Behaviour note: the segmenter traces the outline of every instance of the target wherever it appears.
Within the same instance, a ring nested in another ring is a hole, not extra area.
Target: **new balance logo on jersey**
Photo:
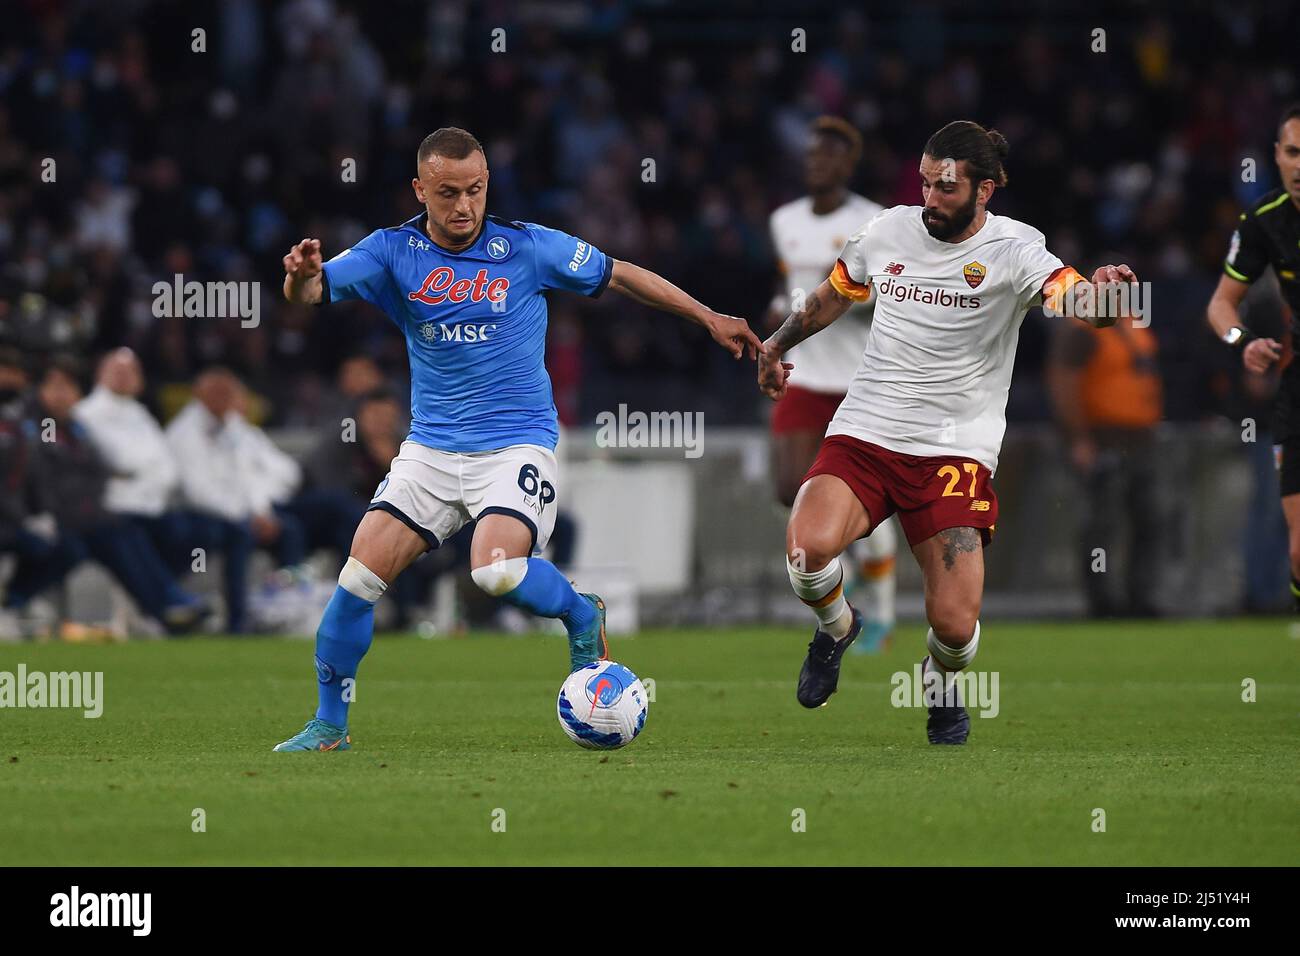
[[[424,341],[431,344],[438,342],[464,342],[468,343],[488,341],[489,333],[496,331],[497,324],[458,323],[441,325],[430,321],[419,326],[420,335]]]
[[[899,275],[904,271],[905,265],[891,261],[889,264],[884,267],[884,271],[895,276]]]
[[[489,279],[486,268],[480,268],[473,279],[456,279],[452,269],[444,266],[435,269],[428,274],[419,290],[407,293],[410,301],[420,301],[430,304],[439,304],[443,302],[460,303],[467,301],[476,302],[486,300],[493,303],[504,300],[510,283],[507,277]]]

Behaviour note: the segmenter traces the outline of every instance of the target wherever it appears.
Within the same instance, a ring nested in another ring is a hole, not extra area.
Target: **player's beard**
[[[928,210],[924,211],[922,217],[924,226],[932,237],[941,240],[946,240],[961,233],[971,224],[977,213],[976,205],[978,196],[976,192],[972,190],[971,198],[967,204],[952,214],[941,219],[934,219],[930,217],[942,215]]]

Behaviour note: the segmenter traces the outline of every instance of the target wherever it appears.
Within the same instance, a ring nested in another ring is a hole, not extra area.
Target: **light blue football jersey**
[[[455,452],[487,451],[525,442],[554,450],[558,439],[557,416],[544,358],[547,321],[546,291],[559,288],[598,297],[609,282],[614,260],[581,239],[543,226],[487,217],[478,239],[462,252],[450,252],[436,245],[425,232],[426,212],[400,226],[377,230],[324,264],[322,304],[360,298],[382,309],[405,335],[411,372],[411,440],[434,449]]]

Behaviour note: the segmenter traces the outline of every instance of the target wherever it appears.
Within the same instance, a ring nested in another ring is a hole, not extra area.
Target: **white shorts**
[[[543,550],[555,526],[558,463],[553,452],[538,445],[522,444],[491,451],[462,453],[439,451],[409,440],[403,442],[384,480],[379,484],[368,510],[381,510],[393,515],[422,537],[434,549],[471,521],[488,514],[504,514],[515,517],[529,527],[533,536],[533,553]]]

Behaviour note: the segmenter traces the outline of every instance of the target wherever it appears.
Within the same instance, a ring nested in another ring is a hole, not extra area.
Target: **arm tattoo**
[[[949,528],[939,533],[939,537],[943,544],[943,558],[946,570],[950,571],[954,569],[957,554],[974,552],[981,546],[981,538],[976,529],[969,527]]]
[[[772,337],[775,344],[784,352],[821,329],[822,325],[814,320],[814,316],[821,310],[822,302],[815,294],[806,301],[804,308],[801,312],[791,313]]]

